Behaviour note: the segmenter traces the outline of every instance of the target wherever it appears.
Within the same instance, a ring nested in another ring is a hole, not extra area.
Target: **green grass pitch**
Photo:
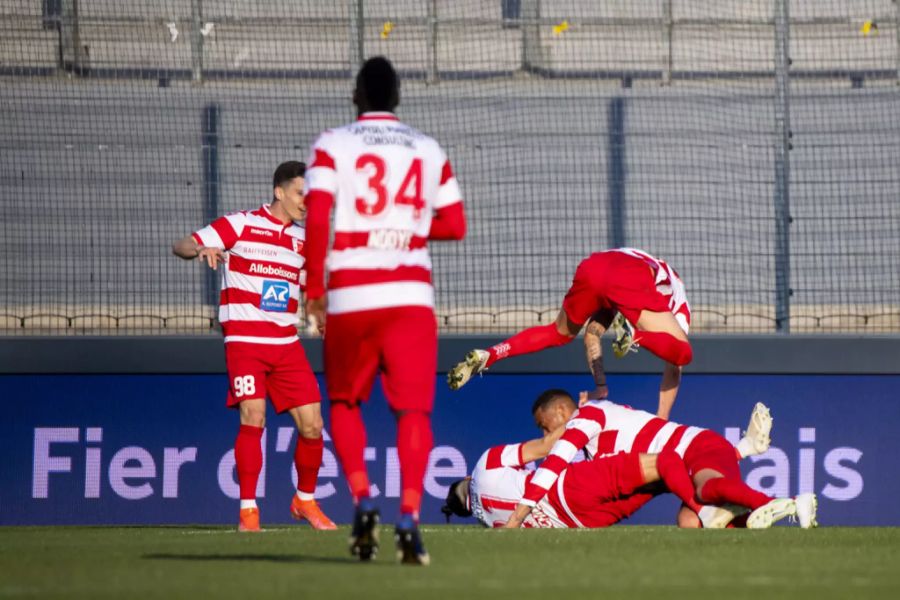
[[[0,597],[145,598],[258,598],[276,596],[297,598],[420,599],[455,598],[657,598],[756,598],[900,598],[900,528],[823,528],[807,531],[784,526],[765,531],[686,531],[668,527],[621,526],[603,530],[486,530],[472,526],[426,526],[422,530],[434,564],[426,568],[396,565],[389,527],[382,530],[382,552],[372,563],[360,564],[346,552],[347,527],[335,532],[318,532],[305,527],[277,527],[258,534],[239,534],[231,529],[212,527],[0,527]]]

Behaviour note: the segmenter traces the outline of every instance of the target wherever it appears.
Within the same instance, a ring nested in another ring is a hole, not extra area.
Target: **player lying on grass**
[[[323,454],[322,420],[318,384],[297,336],[298,310],[302,280],[304,229],[299,223],[305,216],[303,193],[305,167],[303,163],[292,161],[279,165],[273,176],[273,202],[255,210],[239,212],[222,217],[174,244],[173,253],[184,259],[200,259],[213,269],[222,264],[219,318],[224,334],[226,362],[229,382],[228,406],[239,410],[240,426],[234,449],[240,492],[239,531],[259,531],[259,512],[256,502],[256,487],[263,464],[262,439],[265,425],[266,397],[270,399],[278,413],[289,412],[299,431],[294,457],[298,486],[290,507],[292,517],[307,520],[317,529],[336,529],[335,525],[321,510],[313,498]]]
[[[536,445],[535,452],[540,454],[546,451],[546,458],[527,484],[521,500],[510,518],[510,525],[521,523],[554,486],[562,473],[582,450],[589,459],[620,453],[658,453],[671,451],[682,457],[692,479],[696,498],[702,504],[723,506],[730,504],[752,510],[747,522],[749,528],[764,528],[786,516],[796,516],[803,528],[814,527],[817,504],[815,494],[802,494],[794,498],[774,498],[747,486],[742,480],[738,463],[742,456],[764,451],[768,448],[771,419],[764,405],[758,404],[754,409],[747,435],[735,448],[723,437],[712,430],[683,425],[659,418],[647,412],[616,404],[607,400],[589,400],[583,391],[579,408],[565,390],[547,390],[538,397],[532,408],[535,421],[545,433],[554,432],[564,425],[564,431],[548,451],[546,445]]]
[[[539,458],[545,440],[533,440],[525,443],[493,447],[481,456],[470,477],[452,484],[442,511],[448,516],[452,514],[463,517],[474,516],[484,525],[490,527],[565,528],[600,528],[610,526],[631,515],[661,491],[651,484],[661,482],[685,502],[695,506],[691,481],[681,457],[670,450],[659,454],[627,453],[571,464],[562,472],[558,484],[544,496],[520,522],[513,516],[534,473],[524,469],[524,465]],[[711,527],[716,519],[720,522],[730,520],[733,514],[717,515],[715,506],[701,511]]]
[[[461,388],[474,374],[481,373],[497,361],[521,354],[531,353],[570,342],[591,318],[590,334],[599,337],[612,324],[617,337],[613,347],[619,357],[641,346],[666,361],[659,397],[657,416],[668,419],[680,384],[681,368],[692,361],[692,350],[687,337],[691,316],[683,282],[667,263],[640,250],[621,248],[592,254],[579,264],[555,323],[529,328],[486,350],[476,349],[468,353],[464,360],[448,373],[448,384],[451,389]],[[606,397],[607,392],[601,354],[597,343],[595,352],[589,356],[597,386],[592,396],[597,399]]]

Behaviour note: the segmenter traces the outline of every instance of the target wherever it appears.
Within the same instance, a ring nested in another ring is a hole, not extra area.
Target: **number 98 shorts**
[[[229,383],[227,406],[235,409],[242,400],[269,398],[278,414],[296,407],[321,402],[321,397],[317,381],[312,371],[299,340],[288,344],[279,345],[230,342],[225,344],[226,361]]]

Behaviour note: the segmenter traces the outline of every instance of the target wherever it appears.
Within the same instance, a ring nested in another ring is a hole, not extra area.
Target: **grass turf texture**
[[[833,598],[900,598],[900,528],[824,528],[808,531],[785,527],[764,531],[683,531],[670,527],[625,526],[589,531],[544,530],[492,531],[476,527],[430,526],[422,530],[434,563],[428,568],[401,566],[395,563],[391,528],[383,527],[381,555],[372,563],[360,564],[346,552],[347,527],[335,532],[318,532],[305,527],[272,528],[259,534],[239,534],[230,529],[209,527],[44,527],[0,528],[0,597],[132,597],[245,599],[272,596],[300,598],[485,598],[612,597],[643,598]]]

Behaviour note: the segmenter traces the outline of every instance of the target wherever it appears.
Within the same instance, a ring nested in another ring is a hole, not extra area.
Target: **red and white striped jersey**
[[[675,317],[685,334],[689,334],[691,315],[684,284],[677,272],[663,260],[656,258],[642,250],[631,248],[619,248],[611,251],[623,253],[642,260],[648,265],[655,274],[657,293],[669,298],[669,309]]]
[[[295,223],[284,224],[272,214],[267,204],[256,210],[234,213],[222,217],[191,235],[199,245],[228,251],[227,260],[222,269],[219,316],[226,342],[242,342],[262,344],[287,344],[297,340],[298,307],[301,287],[304,283],[303,263],[304,229]]]
[[[391,112],[364,113],[355,123],[324,132],[314,143],[305,180],[305,194],[320,192],[334,198],[334,236],[327,258],[327,311],[334,314],[401,306],[434,306],[434,293],[431,281],[431,262],[426,245],[435,211],[461,202],[461,194],[446,154],[435,140],[398,120]],[[310,298],[318,297],[319,272],[310,253]]]
[[[604,400],[588,402],[574,413],[566,425],[566,431],[554,445],[549,454],[530,481],[524,494],[523,503],[533,505],[541,500],[580,451],[585,450],[591,459],[623,452],[658,453],[664,450],[672,450],[682,457],[691,443],[704,429],[680,424],[659,418],[648,412]]]
[[[500,527],[504,526],[523,496],[528,480],[534,473],[525,470],[522,465],[521,444],[492,447],[482,455],[476,464],[469,485],[469,499],[473,515],[483,524],[488,527]],[[557,508],[552,505],[549,497],[537,502],[529,516],[525,520],[522,526],[536,528],[565,528],[570,527],[560,517]]]

